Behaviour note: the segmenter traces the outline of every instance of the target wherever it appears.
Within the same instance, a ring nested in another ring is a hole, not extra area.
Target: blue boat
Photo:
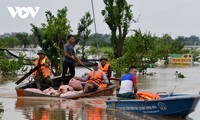
[[[177,116],[186,117],[186,116],[194,111],[200,99],[200,95],[180,94],[174,94],[170,95],[164,94],[166,95],[160,95],[160,98],[158,99],[150,100],[126,99],[120,99],[120,98],[113,100],[106,100],[106,104],[107,108],[124,110],[124,111],[137,113],[144,114],[154,115],[167,116]]]

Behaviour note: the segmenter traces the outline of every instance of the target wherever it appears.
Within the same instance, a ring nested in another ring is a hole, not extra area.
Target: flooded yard
[[[19,120],[129,120],[127,119],[136,120],[182,120],[198,120],[200,117],[199,113],[200,111],[200,102],[195,111],[187,116],[186,118],[168,117],[141,115],[126,112],[118,110],[114,110],[106,109],[105,100],[109,98],[113,98],[116,96],[106,96],[91,98],[83,98],[75,100],[63,99],[59,98],[35,97],[17,97],[15,91],[16,83],[15,85],[15,80],[5,79],[0,79],[0,102],[2,102],[4,107],[4,112],[0,112],[0,120],[14,120],[12,119]],[[200,86],[200,79],[199,81],[200,73],[200,66],[167,66],[169,67],[152,68],[147,71],[149,73],[154,73],[153,76],[143,76],[138,74],[137,77],[138,83],[138,87],[139,91],[147,91],[156,93],[159,92],[178,93],[199,94],[200,89],[199,84]],[[77,76],[80,76],[86,72],[90,72],[82,68],[76,68]],[[175,74],[176,70],[186,76],[185,78],[177,78]]]

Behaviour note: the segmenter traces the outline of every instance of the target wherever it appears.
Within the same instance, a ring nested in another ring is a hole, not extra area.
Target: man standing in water
[[[64,45],[64,57],[63,66],[62,77],[66,77],[65,76],[67,72],[69,67],[70,76],[73,77],[74,77],[75,73],[75,65],[74,67],[75,62],[80,62],[78,63],[83,64],[78,57],[74,50],[74,44],[75,40],[73,35],[68,35],[67,40],[68,38],[68,42]],[[69,80],[67,83],[68,85]]]

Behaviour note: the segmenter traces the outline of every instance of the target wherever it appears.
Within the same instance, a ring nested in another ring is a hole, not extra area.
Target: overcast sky
[[[162,36],[165,33],[169,33],[172,37],[183,36],[188,37],[192,35],[196,35],[196,36],[200,37],[200,13],[199,15],[200,9],[200,0],[126,0],[134,6],[132,8],[135,19],[138,19],[138,23],[132,23],[130,29],[136,29],[140,28],[144,32],[150,32],[158,36]],[[91,0],[0,0],[0,34],[6,33],[17,32],[26,32],[31,33],[30,29],[31,29],[30,23],[36,24],[35,25],[40,27],[41,23],[46,23],[45,11],[50,10],[54,14],[56,14],[57,10],[66,7],[68,8],[68,19],[70,22],[70,26],[71,24],[74,35],[77,31],[77,25],[83,16],[86,11],[90,11],[91,15],[93,15],[92,11],[92,7]],[[101,14],[101,10],[104,9],[104,5],[103,0],[93,0],[94,5],[97,30],[98,33],[109,34],[111,33],[108,27],[104,21],[103,23],[103,17]],[[28,17],[23,19],[16,15],[15,18],[12,17],[7,7],[22,7],[40,7],[34,19],[29,15]],[[93,34],[95,32],[94,25],[90,26]]]

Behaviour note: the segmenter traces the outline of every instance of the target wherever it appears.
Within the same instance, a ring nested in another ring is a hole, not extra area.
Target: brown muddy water
[[[114,98],[116,95],[110,96],[106,96],[91,98],[83,98],[75,100],[63,99],[59,98],[35,97],[17,97],[15,91],[16,84],[14,83],[18,78],[13,79],[0,77],[0,102],[2,102],[4,108],[4,112],[0,112],[0,120],[200,120],[200,102],[195,111],[187,116],[186,118],[157,116],[141,115],[126,112],[118,110],[112,110],[106,109],[105,100],[109,98]],[[148,69],[148,73],[152,72],[155,73],[153,76],[147,76],[137,75],[138,83],[138,87],[139,91],[162,92],[166,92],[170,93],[171,92],[178,93],[199,94],[200,88],[200,65],[194,65],[192,66],[173,66],[154,68]],[[77,74],[75,75],[80,76],[89,71],[84,68],[77,68],[76,70]],[[176,70],[187,77],[182,79],[176,77],[175,74]],[[23,82],[27,82],[26,80]]]

